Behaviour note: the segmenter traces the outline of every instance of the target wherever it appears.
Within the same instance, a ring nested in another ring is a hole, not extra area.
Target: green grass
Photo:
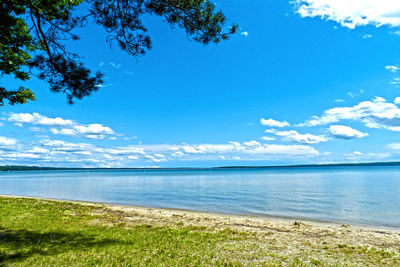
[[[125,224],[119,219],[121,215],[101,206],[92,206],[63,202],[29,199],[0,197],[0,266],[251,266],[255,265],[274,266],[326,266],[328,262],[341,267],[341,263],[362,256],[362,262],[372,266],[384,260],[385,264],[399,263],[397,256],[383,250],[358,247],[351,247],[341,244],[332,249],[326,248],[310,248],[301,255],[294,255],[284,252],[284,248],[266,243],[255,234],[237,232],[229,229],[221,230],[210,229],[203,227],[185,227],[182,223],[161,227],[146,225]]]

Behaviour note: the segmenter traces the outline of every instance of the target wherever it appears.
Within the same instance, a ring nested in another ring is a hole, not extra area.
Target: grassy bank
[[[253,220],[245,217],[236,218],[174,211],[167,211],[152,209],[117,208],[113,206],[80,204],[75,203],[21,198],[0,197],[0,266],[35,266],[39,265],[54,266],[91,266],[95,265],[118,266],[192,266],[218,265],[238,266],[245,265],[324,266],[373,265],[400,266],[400,234],[393,232],[353,229],[349,227],[335,227],[311,226],[300,223],[266,222]],[[370,239],[365,235],[373,235]]]

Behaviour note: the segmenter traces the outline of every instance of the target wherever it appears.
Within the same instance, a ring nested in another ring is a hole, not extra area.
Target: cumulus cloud
[[[66,120],[62,118],[58,117],[54,118],[50,118],[37,113],[29,114],[31,113],[10,113],[10,114],[7,119],[8,121],[20,124],[21,125],[25,123],[38,125],[53,126],[65,126],[74,124],[72,120]]]
[[[282,137],[287,141],[291,141],[299,143],[312,144],[316,144],[329,141],[328,140],[328,138],[324,136],[320,135],[305,134],[301,134],[295,130],[285,131],[279,131],[272,129],[266,130],[267,133],[271,133],[276,135],[277,136]]]
[[[295,0],[294,2],[298,14],[303,17],[319,17],[326,20],[334,21],[345,27],[352,29],[358,26],[373,25],[378,27],[384,25],[395,27],[400,26],[400,1],[394,0],[351,0],[353,1],[345,0]]]
[[[60,117],[52,118],[42,115],[38,113],[10,113],[8,117],[4,119],[18,125],[18,127],[22,127],[23,124],[29,124],[45,126],[49,126],[52,133],[57,135],[76,136],[84,136],[90,139],[104,139],[108,136],[117,134],[109,127],[96,123],[92,124],[84,125],[72,120],[64,119]],[[34,127],[29,127],[33,131],[40,131],[40,128]]]
[[[340,139],[344,139],[349,140],[347,139],[362,138],[368,136],[368,134],[367,133],[363,133],[359,131],[348,126],[338,125],[331,125],[329,129],[330,133],[335,137]]]
[[[290,126],[290,124],[286,121],[279,121],[272,119],[267,119],[261,118],[260,121],[263,126],[276,127],[281,128]]]
[[[327,110],[320,116],[315,116],[299,126],[312,126],[325,125],[339,122],[344,120],[357,121],[364,123],[365,126],[369,128],[378,128],[387,129],[393,131],[400,131],[400,108],[393,103],[389,103],[383,98],[377,97],[371,101],[365,101],[351,107],[338,107]]]
[[[399,105],[400,103],[400,97],[396,97],[394,101],[395,104]]]
[[[247,31],[243,31],[242,33],[241,31],[241,35],[247,37],[249,35]]]

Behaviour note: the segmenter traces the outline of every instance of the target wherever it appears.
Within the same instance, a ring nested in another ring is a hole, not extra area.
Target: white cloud
[[[87,151],[74,151],[76,152],[71,152],[77,155],[90,156],[94,155],[91,153],[93,152]]]
[[[329,130],[333,136],[340,139],[344,139],[349,140],[347,139],[362,138],[368,136],[368,134],[367,133],[363,133],[350,127],[341,125],[331,125],[329,129]]]
[[[372,35],[370,34],[365,34],[361,37],[364,39],[367,39],[372,38]]]
[[[12,146],[17,144],[17,140],[13,138],[3,137],[0,136],[0,146]]]
[[[371,25],[378,26],[387,25],[393,27],[400,27],[400,1],[396,0],[317,0],[296,0],[294,1],[298,14],[303,17],[321,17],[322,19],[334,21],[345,27],[352,29],[358,26]]]
[[[243,31],[242,33],[241,31],[241,35],[247,37],[249,35],[247,31]]]
[[[400,77],[397,77],[393,78],[393,79],[390,83],[390,84],[395,85],[399,85],[400,83]]]
[[[399,150],[400,152],[400,143],[391,143],[393,144],[389,144],[388,147],[390,149],[395,150]]]
[[[65,135],[74,136],[78,133],[72,129],[64,128],[66,129],[60,129],[60,130],[55,128],[51,128],[50,131],[54,134],[58,134]]]
[[[260,121],[262,125],[272,127],[276,127],[281,128],[286,127],[291,125],[286,121],[279,121],[272,119],[267,119],[261,118]]]
[[[264,135],[261,139],[265,141],[273,141],[276,139],[273,137],[265,136]]]
[[[167,161],[167,159],[158,157],[157,156],[149,155],[145,155],[144,157],[154,162],[157,162],[158,163]]]
[[[71,128],[66,128],[60,129],[54,128],[50,129],[53,134],[58,134],[70,136],[76,136],[85,135],[86,138],[91,139],[96,139],[100,140],[104,139],[109,135],[114,135],[115,133],[110,127],[104,126],[100,124],[90,124],[86,126],[84,125],[76,125]]]
[[[364,101],[352,107],[338,107],[326,110],[321,117],[315,116],[313,118],[298,126],[314,126],[330,124],[345,120],[359,121],[369,128],[381,128],[393,131],[400,131],[400,108],[393,103],[389,103],[383,98],[377,97],[371,101]]]
[[[329,140],[325,136],[321,136],[309,134],[301,134],[294,130],[286,131],[278,131],[271,129],[270,130],[266,130],[266,132],[275,134],[277,136],[282,137],[287,141],[291,141],[300,143],[311,144],[317,144],[322,142],[326,142]]]
[[[177,157],[183,157],[185,154],[183,152],[179,151],[175,152],[174,152],[170,155]]]
[[[26,153],[15,152],[11,153],[4,154],[1,156],[7,158],[12,159],[18,160],[27,159],[36,159],[42,157],[39,155],[31,153]]]
[[[120,69],[121,65],[122,64],[113,63],[115,62],[111,62],[108,64],[117,69]]]
[[[346,102],[342,99],[335,99],[334,102],[339,103],[341,103]]]
[[[0,158],[3,164],[14,163],[33,165],[49,166],[94,167],[116,167],[131,166],[133,161],[137,164],[145,164],[149,161],[158,163],[165,162],[171,159],[188,161],[211,160],[224,157],[226,159],[267,160],[290,159],[298,157],[303,158],[319,156],[321,153],[311,146],[303,145],[287,145],[265,144],[255,141],[250,141],[241,143],[237,142],[232,142],[220,144],[184,144],[172,145],[168,144],[154,145],[135,145],[115,147],[101,147],[88,143],[77,143],[60,140],[45,139],[29,142],[19,142],[14,139],[4,138],[0,138],[0,143],[14,146],[3,148]]]
[[[46,154],[50,152],[49,149],[47,149],[40,147],[33,147],[33,148],[27,151],[27,152],[35,154]]]
[[[400,68],[396,66],[392,65],[387,65],[389,66],[385,66],[385,69],[391,71],[393,73],[395,73],[400,70]]]
[[[86,135],[86,138],[91,139],[102,140],[106,138],[106,135],[100,134],[90,134]]]
[[[398,36],[400,36],[400,31],[392,31],[394,32],[389,32],[392,34]]]
[[[42,132],[45,130],[39,127],[30,127],[27,129],[33,132]]]
[[[399,105],[400,103],[400,97],[396,97],[394,101],[394,103]]]
[[[301,145],[264,145],[260,147],[259,148],[249,152],[251,154],[261,154],[280,155],[290,155],[315,156],[319,155],[319,152],[315,149],[313,147]]]
[[[100,124],[90,124],[87,126],[80,125],[74,126],[74,128],[75,130],[80,133],[85,134],[114,134],[114,131],[109,127],[104,126]]]
[[[66,120],[62,118],[58,117],[54,118],[50,118],[37,113],[29,114],[31,113],[10,113],[9,117],[7,119],[8,121],[18,123],[20,126],[24,123],[34,124],[36,125],[57,126],[63,126],[70,125],[74,124],[72,120]]]
[[[22,127],[23,124],[30,124],[46,126],[51,126],[50,130],[53,134],[71,136],[84,136],[89,139],[104,139],[108,136],[117,134],[109,127],[105,126],[101,124],[96,123],[85,125],[79,123],[71,120],[60,118],[61,117],[52,118],[36,113],[31,114],[29,113],[10,113],[6,120],[13,122],[19,126],[17,127]],[[29,129],[33,131],[41,131],[41,129],[36,127],[30,127]]]
[[[255,141],[247,141],[249,142],[244,142],[244,145],[249,147],[260,146],[261,144],[259,142]]]

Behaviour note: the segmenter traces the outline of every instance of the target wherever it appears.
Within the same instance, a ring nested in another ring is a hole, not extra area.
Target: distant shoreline
[[[46,170],[53,171],[59,170],[72,171],[86,171],[97,170],[106,171],[121,170],[144,171],[173,171],[186,170],[190,171],[197,170],[201,171],[214,170],[237,170],[244,169],[242,170],[251,169],[281,169],[304,168],[320,168],[343,167],[387,167],[400,166],[400,162],[371,162],[367,163],[348,163],[326,164],[311,164],[289,165],[260,166],[229,166],[207,167],[187,167],[147,168],[78,168],[56,167],[47,167],[15,165],[10,165],[0,166],[0,171],[42,171]]]

